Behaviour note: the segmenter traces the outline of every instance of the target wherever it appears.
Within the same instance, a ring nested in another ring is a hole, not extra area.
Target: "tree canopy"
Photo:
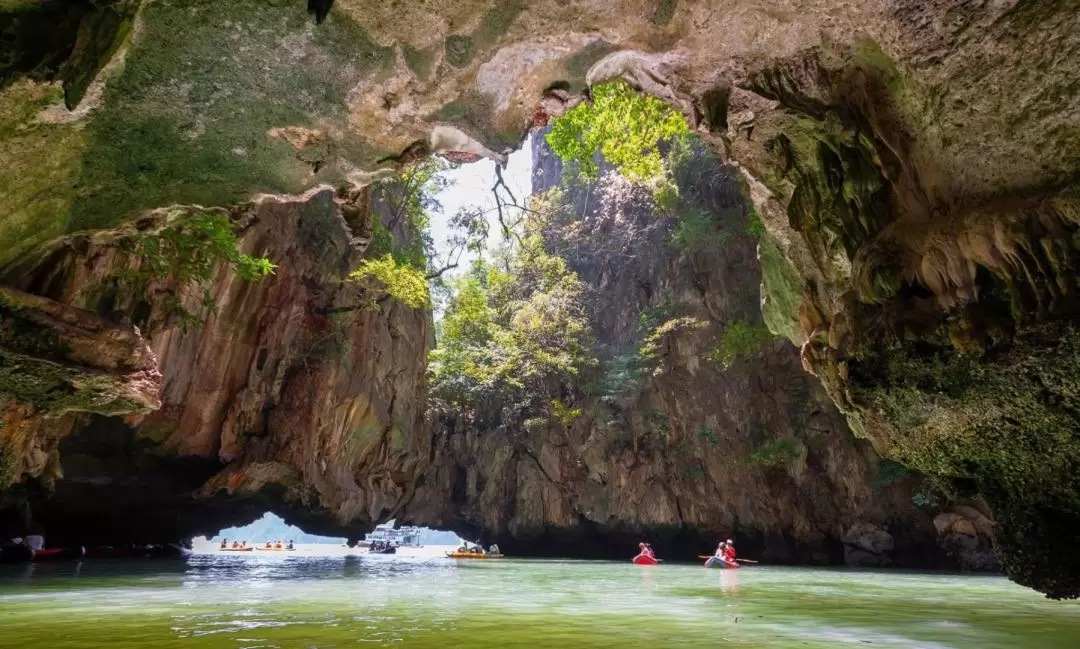
[[[556,154],[565,161],[575,161],[584,176],[595,177],[599,169],[596,159],[597,151],[623,175],[634,182],[647,182],[664,175],[665,169],[659,146],[660,142],[669,141],[689,133],[689,128],[684,118],[663,101],[655,97],[637,93],[622,81],[595,85],[591,91],[591,102],[582,102],[555,120],[552,129],[546,139]]]

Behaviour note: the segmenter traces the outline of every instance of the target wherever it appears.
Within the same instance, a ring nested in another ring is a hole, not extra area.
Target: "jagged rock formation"
[[[152,391],[154,402],[137,408],[111,402],[89,407],[45,404],[37,396],[14,392],[15,402],[50,408],[48,416],[76,410],[98,414],[66,414],[62,430],[46,419],[26,437],[52,455],[46,466],[19,466],[10,479],[37,478],[10,499],[26,502],[53,542],[97,543],[178,538],[255,518],[271,506],[311,530],[331,530],[356,537],[371,523],[392,515],[411,497],[414,476],[427,459],[422,406],[424,360],[429,343],[429,313],[391,303],[381,310],[348,309],[358,301],[358,288],[343,279],[364,251],[342,214],[343,203],[330,188],[319,188],[297,198],[264,196],[231,211],[243,250],[288,261],[262,282],[246,282],[220,267],[210,289],[216,306],[201,324],[188,327],[174,325],[150,332],[149,345],[117,325],[98,325],[120,343],[139,342],[132,365],[145,357],[158,375]],[[38,296],[37,302],[130,313],[149,328],[165,320],[172,286],[156,286],[150,302],[109,294],[109,281],[123,262],[124,242],[168,221],[172,211],[147,216],[133,229],[69,237],[52,244],[31,267],[22,267],[4,280]],[[68,318],[83,331],[102,319],[88,311]],[[191,311],[200,309],[199,294],[180,292]],[[101,353],[111,348],[96,343],[84,346]],[[8,367],[11,349],[5,339],[4,368]],[[52,494],[37,488],[44,478]]]
[[[985,497],[999,528],[999,553],[1010,577],[1054,596],[1080,595],[1080,565],[1072,549],[1080,538],[1075,359],[1078,108],[1075,68],[1080,58],[1080,11],[1075,0],[888,0],[785,2],[596,1],[368,3],[362,0],[327,2],[84,2],[6,2],[0,10],[0,155],[7,163],[1,182],[0,269],[9,285],[37,266],[40,247],[77,231],[117,228],[149,210],[178,204],[237,205],[263,190],[299,194],[320,182],[366,184],[383,169],[441,150],[499,157],[533,126],[575,100],[584,83],[621,78],[680,107],[711,146],[738,162],[769,234],[761,254],[766,323],[802,346],[803,366],[818,376],[854,429],[883,453],[934,477],[945,497]],[[317,428],[307,416],[288,433],[307,440]],[[204,448],[212,433],[200,423],[190,446]],[[4,421],[21,421],[26,405],[7,405]],[[195,349],[224,358],[222,338]],[[196,362],[165,359],[154,341],[168,386],[169,366]],[[38,287],[30,290],[55,299],[64,294]]]

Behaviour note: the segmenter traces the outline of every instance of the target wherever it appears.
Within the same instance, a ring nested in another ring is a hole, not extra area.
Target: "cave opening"
[[[339,535],[331,529],[309,528],[315,531],[306,531],[304,520],[280,516],[272,511],[266,511],[249,523],[223,528],[214,533],[191,539],[192,548],[198,552],[210,553],[225,550],[259,551],[292,549],[309,553],[328,554],[348,553],[359,548],[370,548],[374,542],[384,542],[395,546],[402,552],[427,548],[428,554],[441,552],[461,545],[465,541],[453,531],[433,527],[398,524],[394,518],[381,523],[362,536],[352,533]]]

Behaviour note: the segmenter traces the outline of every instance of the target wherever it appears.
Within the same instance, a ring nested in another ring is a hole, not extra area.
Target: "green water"
[[[507,560],[466,563],[431,557],[338,557],[205,555],[172,562],[96,561],[0,567],[0,646],[23,649],[130,648],[240,649],[374,647],[469,649],[532,647],[556,648],[823,647],[1016,648],[1020,647],[1073,649],[1080,646],[1080,602],[1053,602],[998,577],[757,567],[733,571],[710,571],[695,565],[634,566],[629,563]]]

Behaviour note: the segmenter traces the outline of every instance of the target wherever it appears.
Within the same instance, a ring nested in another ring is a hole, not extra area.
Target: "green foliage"
[[[550,397],[540,402],[555,383],[573,381],[586,369],[598,365],[591,352],[592,334],[586,315],[583,284],[561,258],[547,253],[538,235],[528,234],[521,239],[520,248],[508,255],[503,269],[478,261],[469,276],[452,282],[452,295],[441,323],[438,347],[431,353],[431,394],[447,403],[463,407],[473,405],[479,395],[493,395],[511,399],[523,399],[544,410],[550,403],[560,418],[578,415],[575,408],[559,409]]]
[[[686,135],[690,131],[683,117],[660,99],[650,96],[636,93],[625,83],[618,81],[592,87],[592,101],[579,104],[555,120],[547,139],[553,150],[563,161],[576,161],[582,174],[588,177],[596,177],[598,166],[594,159],[597,151],[624,176],[635,182],[648,182],[664,176],[665,168],[657,143]]]
[[[707,442],[710,446],[714,446],[718,445],[720,440],[714,431],[708,427],[702,426],[698,431],[698,436]]]
[[[430,297],[427,280],[424,273],[411,264],[399,262],[392,254],[388,253],[380,257],[373,259],[366,259],[348,276],[351,280],[363,283],[368,291],[374,294],[391,297],[411,308],[422,308],[430,305]]]
[[[625,392],[641,384],[649,373],[649,368],[643,367],[638,355],[635,351],[630,353],[613,355],[604,364],[604,370],[600,383],[600,390],[603,396],[610,398]]]
[[[794,437],[785,436],[774,439],[759,447],[746,456],[746,461],[767,468],[781,467],[801,456],[801,445]]]
[[[551,401],[552,408],[556,417],[564,427],[568,427],[578,418],[583,414],[583,409],[579,407],[571,407],[563,403],[561,400],[556,399]]]
[[[192,287],[201,291],[201,300],[204,311],[212,311],[215,306],[210,284],[219,264],[225,263],[244,281],[258,281],[271,274],[276,267],[269,259],[240,253],[237,249],[237,239],[228,216],[221,212],[205,211],[189,217],[156,233],[143,235],[121,242],[121,249],[127,260],[127,266],[111,278],[121,293],[133,296],[145,296],[153,282],[177,287],[174,292],[162,299],[168,313],[179,316],[182,323],[186,325],[197,322],[199,318],[185,309],[182,303],[184,292]]]
[[[368,258],[350,275],[351,279],[363,282],[371,298],[363,307],[375,309],[385,296],[394,298],[412,308],[431,307],[431,287],[441,288],[439,281],[438,256],[430,232],[431,215],[442,209],[436,198],[449,184],[442,172],[447,169],[447,164],[439,158],[432,158],[407,169],[395,177],[381,181],[374,186],[372,200],[377,214],[372,223],[372,234],[367,251]],[[480,245],[473,240],[487,235],[471,231],[460,237],[462,245],[474,250]],[[450,224],[456,229],[474,224],[470,221],[463,226],[460,217]]]
[[[758,211],[751,206],[749,208],[747,231],[751,236],[760,239],[767,233],[763,222]]]
[[[680,249],[684,250],[699,246],[721,246],[727,241],[730,235],[727,231],[718,228],[714,217],[711,213],[699,208],[685,208],[677,212],[677,223],[672,235],[672,243]]]
[[[879,463],[871,482],[878,486],[889,486],[898,483],[910,474],[910,470],[901,464],[887,459],[882,459]]]
[[[668,320],[654,329],[644,340],[638,351],[638,356],[643,367],[656,367],[662,360],[666,352],[666,346],[673,337],[684,332],[691,332],[705,328],[708,323],[691,317],[681,317]]]
[[[714,361],[726,369],[731,366],[739,355],[751,353],[763,344],[773,339],[773,335],[764,327],[751,325],[739,320],[735,320],[728,323],[720,343],[709,355],[710,360]]]

